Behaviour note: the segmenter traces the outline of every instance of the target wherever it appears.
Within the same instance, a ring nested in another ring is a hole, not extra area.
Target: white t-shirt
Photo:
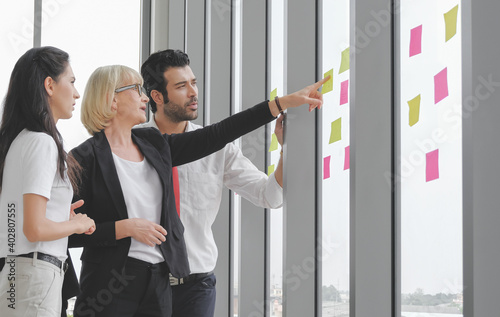
[[[113,153],[113,158],[122,190],[127,210],[128,218],[142,218],[160,225],[162,202],[162,186],[156,170],[148,163],[146,159],[140,162],[134,162],[123,159]],[[132,238],[128,256],[137,259],[154,264],[165,261],[158,245],[151,247]]]
[[[56,222],[61,222],[69,220],[71,202],[73,195],[73,190],[66,173],[64,179],[61,178],[58,169],[58,153],[56,144],[52,137],[44,133],[25,130],[21,131],[11,145],[7,154],[4,169],[0,199],[0,257],[23,254],[38,251],[57,257],[62,260],[66,260],[67,238],[51,241],[29,242],[23,232],[23,194],[36,194],[47,198],[46,218]]]

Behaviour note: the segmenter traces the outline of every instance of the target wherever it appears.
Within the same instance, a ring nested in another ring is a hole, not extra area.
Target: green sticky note
[[[409,125],[412,126],[416,124],[419,120],[420,103],[421,99],[421,95],[419,93],[419,95],[412,99],[413,100],[408,101],[409,109]]]
[[[273,164],[274,165],[270,165],[268,168],[268,176],[272,174],[275,170],[275,165]]]
[[[321,93],[323,94],[327,93],[333,90],[333,67],[332,69],[328,71],[324,74],[324,78],[325,78],[329,75],[330,75],[330,79],[326,82],[323,85]]]
[[[446,13],[444,15],[445,25],[446,31],[445,40],[446,42],[452,38],[456,33],[457,25],[458,5],[456,5],[456,6]]]
[[[348,46],[341,54],[341,63],[339,71],[339,74],[342,73],[350,68],[350,49]]]
[[[329,144],[331,144],[337,141],[341,140],[341,118],[339,118],[331,123],[331,133],[330,135]]]
[[[270,152],[274,151],[278,149],[278,142],[277,137],[275,133],[273,133],[272,136],[271,144],[270,145],[269,152]]]
[[[275,88],[270,94],[270,99],[268,100],[274,100],[277,95],[277,88]]]

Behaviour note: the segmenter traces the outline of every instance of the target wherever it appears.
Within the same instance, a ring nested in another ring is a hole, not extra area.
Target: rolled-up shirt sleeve
[[[275,209],[281,207],[283,202],[283,191],[281,187],[277,182],[273,173],[269,177],[261,171],[259,171],[251,161],[243,155],[239,148],[232,144],[228,144],[225,149],[225,154],[226,162],[224,176],[224,184],[230,189],[234,191],[239,195],[253,203],[254,205],[265,208],[270,208]]]

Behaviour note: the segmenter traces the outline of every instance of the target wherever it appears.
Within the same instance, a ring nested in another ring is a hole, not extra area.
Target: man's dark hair
[[[156,90],[162,93],[165,103],[169,102],[166,87],[168,83],[163,73],[172,67],[184,67],[189,65],[190,61],[188,55],[180,50],[166,49],[168,50],[159,51],[152,54],[149,57],[143,64],[141,68],[141,74],[144,80],[144,87],[146,88],[148,96],[150,100],[151,109],[154,114],[157,110],[157,106],[155,102],[151,97],[151,91]]]

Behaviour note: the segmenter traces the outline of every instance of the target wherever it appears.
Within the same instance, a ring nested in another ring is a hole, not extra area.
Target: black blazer
[[[116,221],[128,218],[126,206],[109,144],[103,130],[71,151],[71,153],[83,168],[82,178],[78,193],[73,200],[83,199],[86,203],[76,212],[85,213],[96,222],[96,231],[91,235],[71,235],[69,241],[70,247],[84,246],[80,281],[82,293],[78,299],[95,298],[100,289],[107,289],[111,280],[121,273],[126,261],[132,238],[116,240],[115,227]],[[273,120],[266,101],[218,123],[195,131],[172,135],[163,135],[154,128],[132,129],[132,138],[146,159],[158,173],[162,186],[163,198],[161,220],[160,224],[167,230],[166,241],[160,245],[160,249],[173,276],[182,277],[190,274],[183,234],[184,229],[176,211],[171,171],[173,166],[181,165],[193,161],[217,151],[233,140]]]

